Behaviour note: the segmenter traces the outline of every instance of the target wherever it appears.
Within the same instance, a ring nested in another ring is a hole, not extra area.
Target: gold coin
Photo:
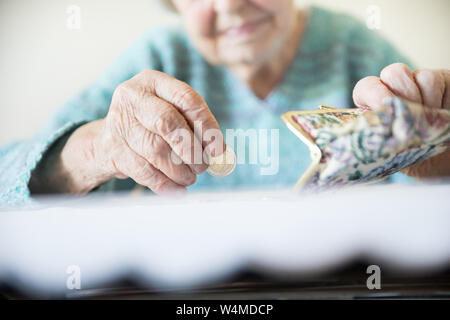
[[[210,175],[217,177],[224,177],[230,175],[234,170],[236,166],[236,155],[233,149],[227,145],[225,152],[221,155],[216,157],[209,158],[209,167],[207,171]]]

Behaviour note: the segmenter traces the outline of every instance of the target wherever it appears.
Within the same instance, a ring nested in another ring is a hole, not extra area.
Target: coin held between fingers
[[[234,170],[236,166],[236,155],[233,149],[227,145],[224,153],[219,156],[210,158],[209,161],[209,166],[207,172],[211,175],[217,177],[224,177],[230,175]]]

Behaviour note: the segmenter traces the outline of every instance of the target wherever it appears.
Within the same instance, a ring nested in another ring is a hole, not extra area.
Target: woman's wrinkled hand
[[[123,83],[115,90],[109,112],[105,119],[99,122],[101,127],[92,144],[92,149],[99,171],[105,171],[106,176],[121,178],[131,178],[137,183],[147,187],[159,194],[165,194],[169,192],[185,192],[186,187],[195,183],[197,174],[203,173],[207,168],[203,156],[204,149],[212,155],[223,147],[223,138],[218,124],[202,97],[187,84],[161,72],[148,70]]]
[[[395,95],[410,101],[418,103],[431,108],[437,108],[450,109],[450,70],[417,70],[413,72],[405,65],[400,63],[396,63],[388,66],[382,70],[380,77],[373,76],[364,78],[357,83],[353,92],[353,99],[355,104],[360,107],[367,107],[376,108],[382,105],[384,99]],[[446,177],[450,176],[450,150],[441,154],[425,160],[414,165],[402,171],[409,176],[420,178],[431,178]]]

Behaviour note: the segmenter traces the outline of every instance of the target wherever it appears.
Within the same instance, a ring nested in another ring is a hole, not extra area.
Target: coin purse
[[[309,147],[312,163],[298,181],[294,188],[313,191],[361,183],[369,183],[381,180],[416,163],[450,149],[450,110],[429,108],[395,97],[385,101],[382,107],[372,110],[368,108],[340,109],[322,105],[315,111],[294,111],[283,114],[282,119],[290,130],[303,142]]]

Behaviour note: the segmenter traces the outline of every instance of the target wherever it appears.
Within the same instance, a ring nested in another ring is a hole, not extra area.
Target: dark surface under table
[[[312,278],[305,277],[302,281],[276,281],[260,275],[249,273],[242,273],[227,281],[206,287],[188,290],[163,290],[155,288],[141,288],[135,283],[127,281],[118,282],[114,285],[103,288],[79,290],[68,293],[65,297],[47,297],[51,298],[86,299],[145,299],[156,300],[160,299],[187,300],[225,300],[229,299],[238,300],[257,300],[272,299],[281,300],[314,299],[450,299],[450,270],[433,274],[426,277],[422,276],[381,274],[381,290],[369,290],[366,285],[367,278],[371,275],[366,274],[366,265],[355,265],[344,270]],[[16,291],[4,288],[1,297],[9,299],[16,299],[31,298],[20,294]]]

